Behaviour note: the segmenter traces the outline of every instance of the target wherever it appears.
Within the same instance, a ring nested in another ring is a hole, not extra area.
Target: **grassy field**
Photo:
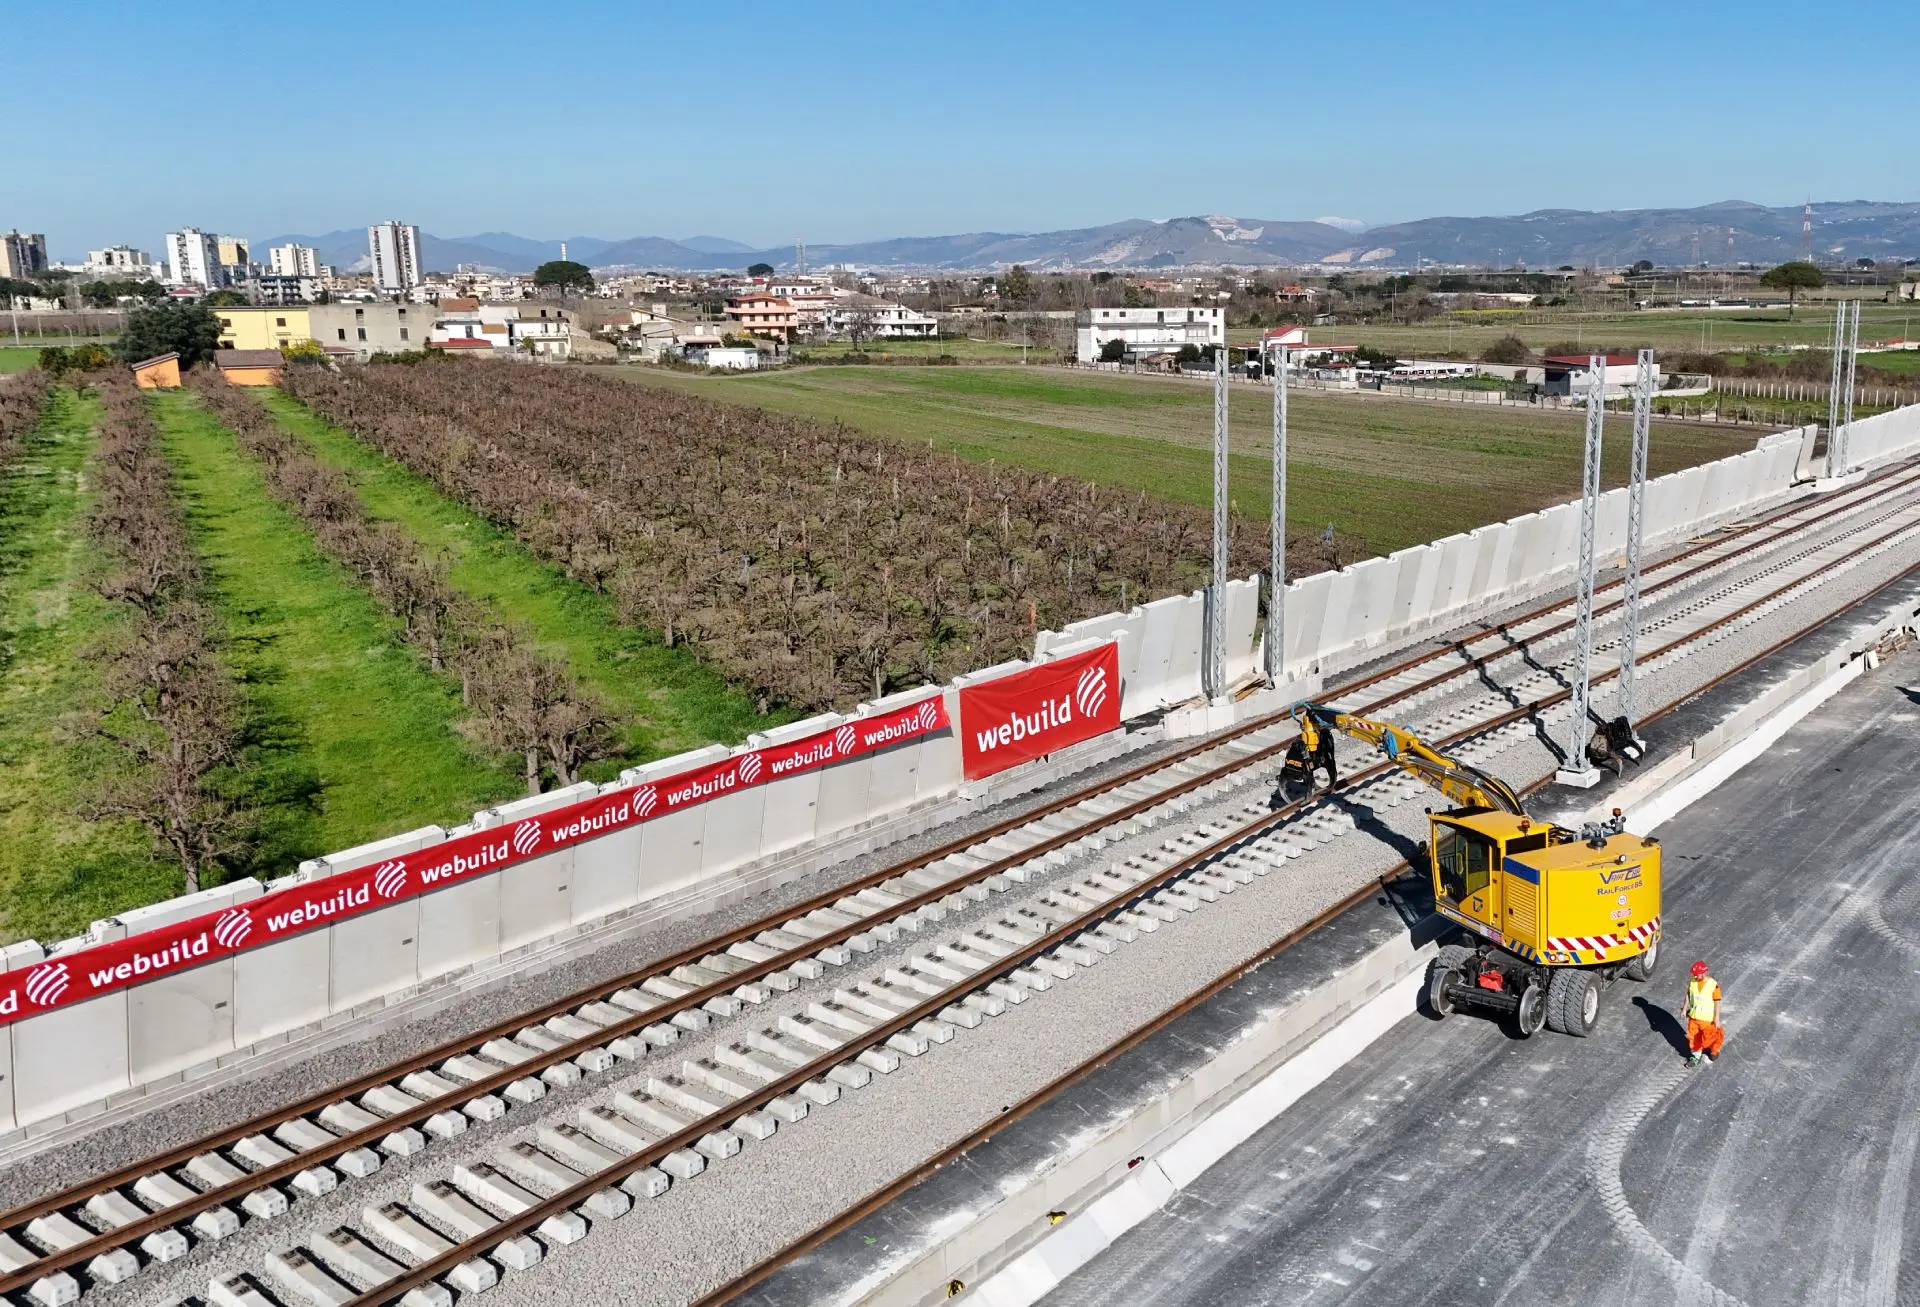
[[[111,629],[114,610],[87,587],[90,551],[82,520],[87,498],[82,469],[93,445],[94,401],[62,388],[46,420],[0,479],[0,943],[33,936],[51,942],[118,910],[180,892],[179,872],[152,860],[147,836],[131,823],[95,823],[80,816],[89,789],[112,756],[110,749],[84,741],[70,727],[99,694],[94,665],[83,652]]]
[[[620,768],[717,741],[737,742],[748,734],[792,717],[758,717],[749,698],[731,688],[684,649],[665,649],[654,636],[616,624],[611,601],[537,560],[506,533],[443,497],[430,483],[317,417],[292,398],[275,393],[267,401],[284,427],[305,439],[322,460],[349,473],[371,515],[400,524],[427,547],[446,554],[453,583],[508,620],[526,625],[543,647],[564,654],[575,671],[624,721],[624,756],[589,767],[589,776],[608,779]]]
[[[635,381],[847,424],[885,437],[1137,489],[1198,504],[1210,502],[1211,383],[1012,368],[804,368],[755,376],[705,377],[648,369],[621,369]],[[1582,451],[1580,415],[1301,392],[1290,409],[1289,522],[1298,529],[1332,524],[1383,552],[1419,543],[1565,499],[1578,492]],[[1237,512],[1265,517],[1269,505],[1271,401],[1267,391],[1236,385],[1232,400],[1232,498]],[[1658,425],[1651,458],[1656,474],[1751,448],[1754,435],[1680,424]],[[1606,470],[1610,485],[1625,479],[1628,443],[1616,435],[1607,448]]]
[[[0,347],[0,374],[23,371],[34,366],[38,358],[38,347]]]
[[[937,340],[883,340],[867,342],[860,350],[871,362],[914,361],[947,356],[966,364],[1020,364],[1023,350],[1018,338],[1011,341],[948,337]],[[828,361],[846,357],[856,353],[848,343],[836,341],[803,344],[798,351],[813,361]],[[1030,345],[1025,351],[1028,362],[1042,362],[1054,357],[1051,349]]]
[[[1817,302],[1802,305],[1791,320],[1785,310],[1748,311],[1656,310],[1572,315],[1524,310],[1488,310],[1451,314],[1420,325],[1341,325],[1313,328],[1309,339],[1331,343],[1371,345],[1409,358],[1459,352],[1477,358],[1487,347],[1508,334],[1517,335],[1534,349],[1570,343],[1587,349],[1648,347],[1673,352],[1722,352],[1794,345],[1825,346],[1832,337],[1834,306]],[[1862,295],[1861,342],[1911,336],[1915,305],[1872,303],[1872,296]],[[1228,334],[1235,345],[1259,338],[1260,328],[1236,328]]]
[[[520,790],[509,768],[480,759],[453,727],[460,710],[456,684],[430,673],[368,596],[318,550],[298,520],[270,498],[256,465],[188,393],[153,395],[167,450],[232,643],[230,656],[246,681],[259,746],[248,770],[266,820],[253,868],[263,874],[284,874],[299,860],[427,823],[450,823]]]

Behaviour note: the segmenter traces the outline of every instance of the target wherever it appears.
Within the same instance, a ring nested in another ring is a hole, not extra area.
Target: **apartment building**
[[[378,352],[395,353],[424,348],[432,331],[433,308],[400,304],[349,304],[266,305],[216,308],[215,312],[221,323],[220,349],[264,349],[313,340],[337,358],[365,361]]]
[[[196,286],[209,289],[219,288],[227,284],[223,274],[218,238],[198,229],[188,228],[180,231],[167,233],[164,246],[167,266],[167,281],[176,286]]]
[[[277,276],[318,278],[324,275],[317,248],[292,243],[271,247],[269,251],[269,264],[271,273]]]
[[[374,285],[377,290],[389,293],[403,293],[422,282],[419,227],[390,221],[368,227],[369,251],[372,260]]]
[[[45,234],[25,234],[16,229],[0,237],[0,277],[27,278],[36,276],[48,270]]]

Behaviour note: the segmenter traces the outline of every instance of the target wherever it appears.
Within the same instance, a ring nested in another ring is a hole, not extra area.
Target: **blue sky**
[[[122,239],[152,250],[165,230],[189,224],[252,236],[326,231],[396,216],[444,236],[505,229],[536,238],[719,235],[766,245],[978,230],[1037,230],[1206,213],[1275,219],[1351,216],[1374,224],[1431,215],[1684,205],[1734,198],[1789,205],[1804,198],[1920,200],[1911,136],[1920,100],[1910,61],[1911,3],[1613,3],[1597,6],[1377,1],[1364,5],[999,4],[525,4],[128,4],[72,0],[12,7],[0,88],[0,226],[47,232],[56,258]]]

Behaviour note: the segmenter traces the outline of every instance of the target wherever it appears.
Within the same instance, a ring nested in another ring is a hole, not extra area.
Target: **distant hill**
[[[1608,211],[1544,210],[1513,216],[1437,217],[1370,228],[1346,218],[1288,221],[1208,215],[1154,221],[1131,219],[1096,227],[1036,233],[979,232],[807,246],[810,266],[833,264],[937,270],[987,269],[1019,262],[1036,269],[1148,269],[1187,266],[1265,266],[1321,263],[1339,266],[1409,268],[1418,264],[1623,266],[1644,258],[1664,265],[1727,261],[1727,230],[1733,230],[1733,259],[1771,265],[1801,254],[1801,209],[1729,201],[1695,208]],[[760,260],[786,271],[794,264],[792,246],[760,250],[724,237],[698,236],[679,241],[641,235],[615,242],[589,236],[567,238],[569,257],[596,266],[698,271],[740,270]],[[1920,257],[1920,204],[1850,201],[1814,205],[1814,247],[1822,259]],[[451,238],[421,234],[426,269],[447,272],[462,262],[505,272],[524,272],[559,255],[560,241],[534,240],[501,231]],[[344,269],[367,267],[366,230],[357,227],[316,236],[275,236],[259,247],[294,241],[319,247],[324,260]]]
[[[693,236],[679,239],[676,243],[688,249],[705,254],[723,254],[752,253],[752,247],[744,243],[721,237],[709,236]]]

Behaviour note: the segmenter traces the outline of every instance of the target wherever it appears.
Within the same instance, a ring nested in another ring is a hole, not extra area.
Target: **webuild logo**
[[[419,876],[422,887],[453,880],[476,871],[489,869],[503,864],[512,858],[512,847],[509,839],[482,841],[470,851],[457,853],[444,857],[433,865],[421,868]]]
[[[131,957],[113,966],[88,970],[87,979],[93,989],[100,990],[207,958],[211,951],[213,941],[209,932],[203,930],[192,935],[181,937],[158,949],[137,949]],[[62,965],[61,991],[65,989],[66,979]],[[33,980],[29,978],[29,997],[33,997]],[[43,1005],[56,1000],[51,998],[45,1000],[35,999]]]
[[[1109,642],[1090,651],[1034,666],[1025,671],[960,690],[961,740],[965,775],[970,779],[981,778],[1120,727],[1117,646]]]
[[[241,947],[252,934],[252,914],[245,908],[235,907],[225,910],[215,921],[212,932],[214,938],[223,948],[232,949]]]

